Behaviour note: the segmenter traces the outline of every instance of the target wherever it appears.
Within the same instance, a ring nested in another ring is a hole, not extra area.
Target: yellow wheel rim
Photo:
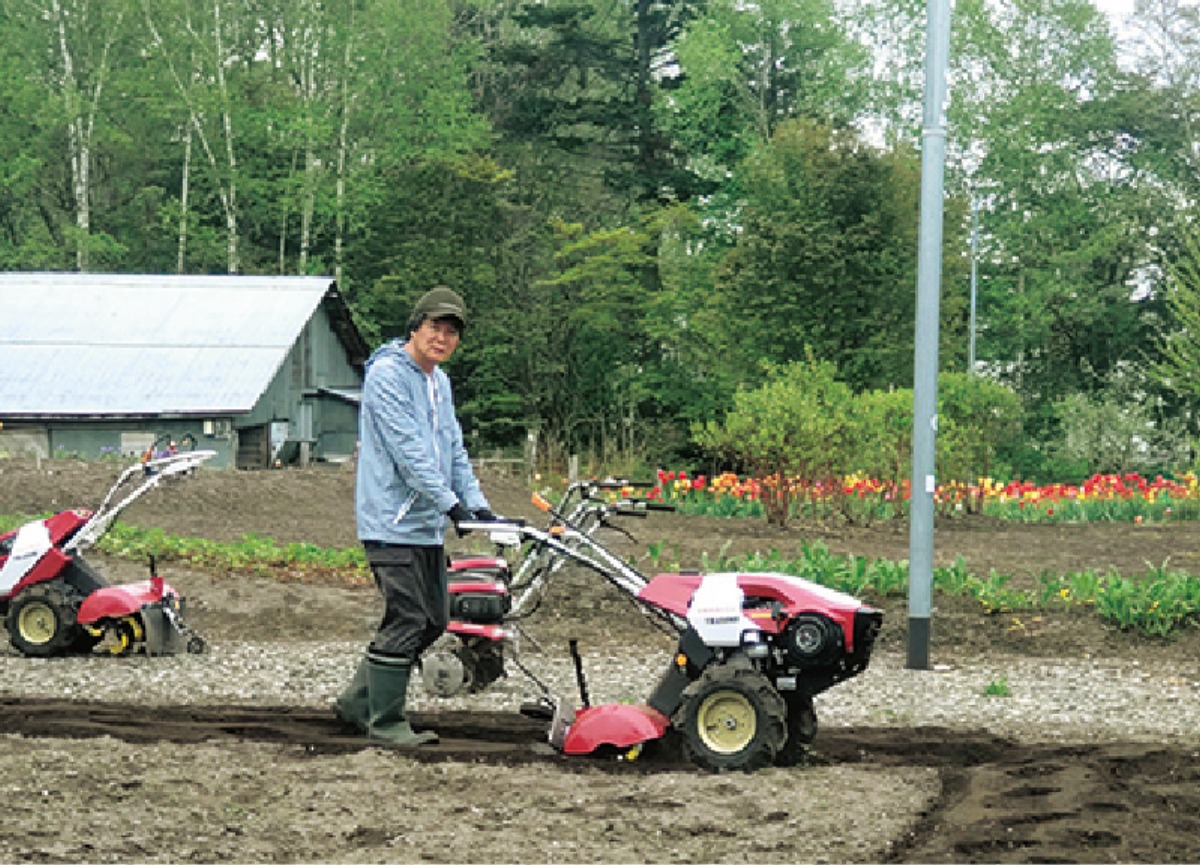
[[[732,754],[742,751],[754,740],[757,729],[757,717],[755,709],[747,697],[735,691],[720,691],[705,698],[699,708],[697,715],[698,734],[701,741],[711,751],[722,754]]]
[[[122,619],[112,627],[113,640],[108,646],[109,653],[115,656],[126,654],[138,643],[144,638],[144,632],[140,622],[137,618],[130,616]]]
[[[110,654],[115,656],[123,654],[128,650],[130,642],[128,634],[126,630],[122,628],[117,628],[113,633],[111,640],[107,645],[107,650]]]
[[[47,604],[39,602],[31,602],[21,609],[18,619],[18,628],[21,636],[27,643],[39,645],[47,643],[53,638],[57,628],[57,617],[53,609]]]

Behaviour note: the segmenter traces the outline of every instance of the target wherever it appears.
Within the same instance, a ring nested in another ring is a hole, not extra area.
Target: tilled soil
[[[888,723],[822,727],[805,765],[744,775],[704,774],[669,751],[649,749],[637,761],[566,757],[547,747],[545,725],[512,712],[421,710],[413,720],[443,737],[438,746],[402,753],[373,747],[338,723],[324,705],[232,704],[187,693],[178,702],[98,701],[52,693],[12,695],[0,681],[0,772],[6,805],[0,861],[710,862],[1195,862],[1200,824],[1200,736],[1184,741],[1123,741],[1081,725],[1075,737],[999,736],[966,719],[952,727]],[[332,546],[353,545],[352,476],[346,469],[322,468],[257,473],[205,471],[130,508],[124,519],[181,535],[234,541],[247,533]],[[938,563],[963,555],[972,571],[1025,575],[1115,567],[1130,574],[1164,563],[1194,571],[1200,559],[1200,533],[1192,526],[1015,526],[972,518],[938,524]],[[168,575],[188,594],[195,625],[212,641],[294,644],[297,652],[313,652],[314,640],[368,640],[377,607],[370,585],[279,583],[238,573],[193,575],[183,570]],[[936,599],[933,659],[948,662],[1008,656],[1118,659],[1165,671],[1200,657],[1196,631],[1169,642],[1142,639],[1104,627],[1088,610],[1042,616],[1014,627],[1013,617],[986,616],[961,599]],[[819,540],[835,552],[905,559],[908,540],[904,527],[801,526],[782,532],[753,521],[722,521],[657,515],[633,527],[639,539],[622,547],[644,569],[701,566],[703,557],[775,549],[791,558],[804,542]],[[553,588],[541,635],[552,640],[585,628],[590,641],[660,649],[622,597],[571,571]],[[0,513],[34,514],[97,503],[119,466],[0,461]],[[490,475],[484,481],[497,512],[535,518],[519,483]],[[904,654],[906,612],[903,600],[890,599],[880,653]],[[104,663],[155,665],[156,659],[74,659],[81,677],[104,676]],[[141,578],[137,562],[104,561],[115,581]],[[477,538],[452,541],[457,549],[479,548]],[[656,560],[646,546],[662,542]]]
[[[846,727],[827,731],[807,767],[716,780],[668,757],[649,756],[635,765],[574,759],[554,753],[545,743],[543,726],[518,715],[479,713],[415,713],[414,723],[442,735],[438,746],[406,753],[402,760],[371,746],[320,708],[218,706],[162,707],[149,716],[137,707],[108,703],[0,700],[0,723],[6,731],[30,738],[38,751],[45,737],[72,751],[120,755],[96,781],[110,806],[170,781],[138,763],[141,747],[163,756],[180,783],[147,802],[148,818],[200,787],[206,826],[215,812],[225,827],[208,829],[223,836],[254,832],[254,856],[269,861],[360,861],[362,855],[403,861],[733,861],[752,849],[761,861],[1062,862],[1183,862],[1194,856],[1200,808],[1200,771],[1196,751],[1151,744],[1021,744],[979,731]],[[4,839],[0,853],[32,855],[33,861],[82,857],[91,861],[223,859],[188,843],[192,832],[148,849],[145,837],[103,838],[94,817],[84,817],[87,837],[65,825],[52,835],[62,858]],[[350,788],[343,807],[352,809],[355,789],[387,815],[380,825],[342,828],[340,837],[327,837],[335,825],[303,827],[306,808],[279,808],[279,799],[310,800],[334,778]],[[848,849],[838,843],[847,833],[830,824],[830,798],[848,808],[846,820],[863,807],[891,807],[900,819],[896,838],[872,848]],[[197,781],[203,759],[253,768],[265,756],[282,765],[223,794]],[[466,816],[465,834],[481,837],[505,803],[523,802],[529,808],[496,823],[493,837],[478,850],[444,846],[447,826]],[[827,787],[848,780],[852,792],[870,777],[890,779],[889,787],[855,803]],[[52,770],[40,797],[59,806],[75,798],[61,775],[66,763]],[[676,790],[669,798],[642,796],[647,787],[667,778]],[[538,838],[550,816],[579,825]],[[255,825],[259,813],[286,814],[283,825]],[[676,835],[673,849],[661,837],[682,824],[698,836]],[[30,800],[22,796],[14,801],[18,823]],[[398,790],[387,775],[403,766]],[[836,833],[825,841],[813,834],[817,828]],[[911,813],[913,796],[924,805]],[[458,783],[439,783],[449,773]],[[327,839],[311,846],[313,834]]]

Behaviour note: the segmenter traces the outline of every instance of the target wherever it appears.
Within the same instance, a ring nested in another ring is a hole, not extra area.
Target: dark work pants
[[[368,561],[384,602],[384,612],[380,626],[368,649],[369,654],[414,661],[442,635],[449,621],[445,552],[443,546],[418,546],[384,545],[366,541],[365,546]]]

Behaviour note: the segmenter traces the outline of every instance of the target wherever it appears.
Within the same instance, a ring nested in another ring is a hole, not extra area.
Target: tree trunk
[[[151,16],[149,0],[142,0],[142,7],[148,28],[155,42],[162,50],[175,86],[188,110],[190,132],[185,141],[185,146],[190,153],[191,131],[195,133],[214,176],[218,195],[225,216],[226,228],[229,236],[227,244],[227,269],[229,273],[237,273],[239,267],[238,254],[236,198],[236,175],[237,165],[233,150],[232,125],[229,110],[228,90],[224,78],[220,10],[220,0],[214,1],[214,38],[217,59],[216,66],[222,104],[223,127],[225,136],[228,171],[226,182],[221,182],[222,173],[214,152],[201,122],[201,114],[197,109],[192,98],[190,88],[176,68],[168,46]],[[182,24],[191,40],[198,36],[189,20]],[[204,70],[196,69],[192,75],[202,79],[208,76]],[[193,67],[198,64],[193,55]],[[190,155],[185,162],[190,166]]]
[[[228,171],[228,182],[226,191],[222,196],[225,212],[227,235],[227,269],[230,274],[238,274],[240,265],[238,243],[237,190],[237,163],[233,141],[233,127],[230,109],[229,92],[224,70],[225,55],[222,38],[221,7],[221,0],[214,0],[213,6],[214,18],[215,68],[222,108],[222,118],[225,140],[226,159]]]
[[[90,102],[84,99],[82,86],[77,74],[75,54],[68,31],[69,15],[82,16],[79,26],[90,27],[95,23],[87,19],[88,9],[65,11],[59,0],[51,0],[49,14],[57,36],[62,68],[60,84],[67,124],[68,156],[71,172],[75,222],[78,233],[76,240],[76,268],[83,273],[89,268],[91,179],[90,170],[92,143],[97,108],[107,76],[110,50],[116,32],[120,30],[121,17],[118,13],[114,27],[105,29],[100,22],[103,40],[98,57],[88,57],[85,65],[91,77]]]
[[[180,205],[180,215],[178,235],[176,272],[180,274],[185,273],[186,254],[188,234],[188,230],[190,179],[190,171],[193,131],[190,123],[184,123],[184,152],[181,176]]]
[[[347,37],[342,66],[342,85],[341,116],[338,137],[337,154],[335,234],[334,243],[334,276],[337,283],[342,286],[344,268],[344,251],[346,220],[346,175],[349,121],[353,102],[351,97],[349,80],[352,67],[352,39]],[[353,6],[350,14],[353,25]]]

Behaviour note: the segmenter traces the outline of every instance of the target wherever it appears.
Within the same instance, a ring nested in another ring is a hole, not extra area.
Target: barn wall
[[[319,401],[320,408],[316,413],[316,434],[320,444],[322,458],[334,459],[352,456],[356,449],[358,441],[358,406],[332,397],[325,397]]]
[[[0,458],[4,458],[30,456],[43,458],[48,458],[50,451],[48,432],[43,425],[20,425],[14,426],[10,421],[0,432]]]
[[[220,435],[222,427],[229,428],[229,419],[211,419],[209,428],[217,435],[205,435],[205,419],[189,418],[172,420],[150,419],[94,420],[52,420],[40,422],[7,423],[0,433],[0,454],[16,457],[33,455],[42,458],[79,458],[93,460],[135,461],[149,448],[157,443],[157,451],[165,451],[173,440],[178,448],[185,446],[189,434],[195,439],[194,448],[216,450],[218,455],[206,464],[215,467],[232,465],[232,434]]]
[[[294,459],[297,443],[308,442],[313,459],[335,459],[352,455],[357,441],[357,407],[337,399],[314,396],[318,387],[355,388],[361,387],[361,377],[349,362],[344,347],[333,331],[323,306],[318,308],[289,352],[270,384],[252,410],[237,420],[236,426],[259,438],[265,435],[269,442],[269,463],[279,456],[286,462]],[[239,460],[243,467],[252,467]]]

